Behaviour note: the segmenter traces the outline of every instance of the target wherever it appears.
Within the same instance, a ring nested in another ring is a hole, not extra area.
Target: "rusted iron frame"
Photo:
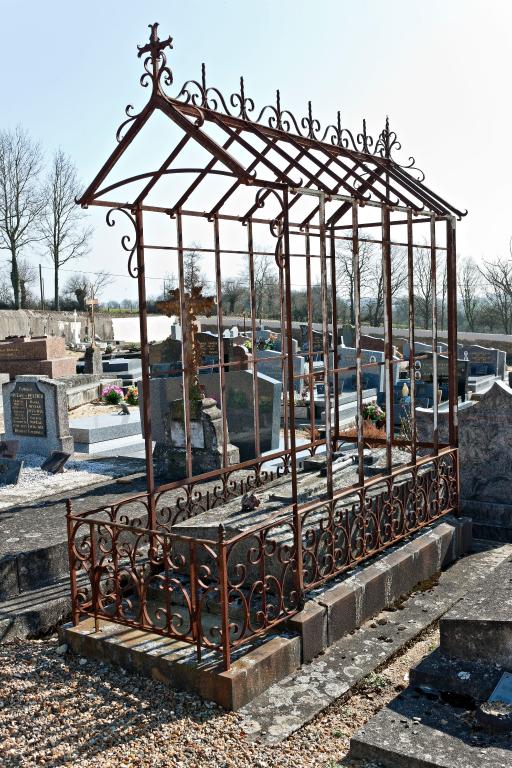
[[[444,209],[444,215],[456,215],[459,219],[468,214],[459,210],[446,201],[428,187],[423,182],[419,182],[415,179],[402,167],[392,162],[390,164],[397,173],[400,179],[407,180],[409,184],[416,185],[420,185],[421,191],[439,203]]]
[[[415,360],[415,317],[414,294],[414,256],[413,233],[413,223],[412,214],[410,211],[407,218],[407,238],[408,242],[407,249],[408,291],[408,320],[409,342],[409,367],[410,389],[410,413],[411,435],[411,457],[414,464],[416,460],[417,452],[416,415],[415,409],[416,395]],[[415,513],[417,516],[417,499],[415,494]]]
[[[311,283],[311,246],[309,232],[309,225],[305,229],[306,272],[306,283],[308,340],[308,381],[310,401],[310,423],[311,437],[313,438],[315,431],[316,420],[315,415],[314,390],[314,362],[312,358],[314,357],[313,346],[313,313]]]
[[[186,459],[186,467],[187,477],[192,477],[193,473],[191,438],[190,388],[191,374],[186,357],[188,351],[191,344],[189,337],[188,317],[185,320],[185,314],[186,308],[184,300],[185,293],[184,268],[183,226],[181,211],[176,211],[176,225],[178,252],[178,273],[180,297],[180,323],[182,330],[182,352],[183,356],[182,365],[182,377],[184,412],[184,424]]]
[[[283,411],[283,426],[284,448],[288,450],[290,443],[289,427],[290,423],[290,413],[288,393],[289,378],[286,371],[287,367],[286,354],[284,351],[284,344],[282,344],[282,351],[280,356]],[[276,256],[278,263],[278,272],[279,294],[280,317],[281,327],[287,330],[287,310],[285,286],[285,281],[283,273],[287,268],[285,265],[285,258],[283,252],[283,237],[280,237],[276,247]],[[292,384],[294,385],[294,380],[292,375]],[[264,358],[260,358],[261,363]]]
[[[331,307],[333,360],[333,378],[334,400],[334,427],[333,450],[337,450],[339,442],[340,436],[339,405],[339,375],[337,371],[338,367],[338,331],[337,316],[336,263],[335,243],[332,231],[329,230],[330,257],[331,277]]]
[[[234,136],[236,142],[248,152],[256,158],[271,171],[279,182],[286,184],[290,186],[294,186],[294,182],[287,174],[283,172],[259,150],[254,147],[241,136],[235,133],[232,129],[225,125],[220,120],[214,119],[215,123],[230,136]]]
[[[225,395],[225,368],[224,345],[224,339],[222,323],[222,290],[220,237],[218,216],[213,219],[215,257],[215,272],[216,284],[217,322],[218,346],[219,363],[218,367],[219,373],[220,395],[220,400],[219,407],[222,413],[223,435],[223,465],[227,466],[228,462],[227,455],[227,438],[228,434],[227,419],[227,413]]]
[[[293,157],[287,152],[276,142],[271,147],[273,151],[274,151],[291,164],[299,173],[303,173],[309,179],[311,183],[316,185],[328,194],[333,191],[320,180],[319,175],[315,175],[301,163],[297,157]],[[253,125],[254,133],[270,148],[270,141],[260,129]],[[316,160],[307,150],[305,153],[305,157],[311,161]]]
[[[251,207],[243,216],[237,218],[244,223],[250,218],[252,218],[254,223],[256,223],[258,219],[253,218],[253,215],[257,209],[263,207],[265,201],[271,193],[271,189],[267,189]],[[286,173],[293,169],[293,164],[289,163],[286,167],[284,171]],[[290,209],[296,200],[292,200],[289,205]],[[269,219],[267,223],[271,222]],[[265,148],[261,151],[264,152]],[[300,158],[300,155],[296,156]]]
[[[321,171],[331,176],[337,184],[338,189],[345,184],[346,179],[341,178],[338,174],[334,172],[330,166],[337,161],[335,156],[331,154],[327,154],[327,163],[314,156],[311,151],[307,151],[306,156],[309,160],[319,167]],[[303,151],[304,149],[294,136],[288,135],[287,143],[290,144],[299,151]],[[320,150],[326,155],[325,150]]]
[[[389,472],[392,468],[392,448],[394,436],[393,393],[391,370],[393,330],[392,325],[391,263],[390,232],[390,212],[388,206],[382,206],[382,237],[383,241],[382,250],[382,268],[383,278],[384,312],[383,324],[384,328],[384,368],[386,411],[386,463]]]
[[[78,607],[78,600],[77,581],[75,565],[76,560],[74,551],[75,539],[75,531],[72,518],[73,513],[72,506],[72,501],[68,498],[66,501],[66,517],[67,537],[68,557],[70,572],[70,583],[71,601],[72,621],[74,626],[78,625],[80,618],[80,611]]]
[[[191,611],[190,622],[192,635],[192,639],[195,640],[196,648],[197,661],[201,661],[202,652],[201,635],[201,627],[200,604],[198,593],[198,573],[196,561],[196,546],[194,542],[190,540],[189,545],[190,579],[190,597]],[[169,609],[168,614],[169,621],[171,618]],[[167,539],[167,537],[164,537],[164,546]],[[169,626],[169,633],[170,635],[171,626]]]
[[[256,315],[255,294],[254,253],[253,230],[252,219],[249,219],[247,223],[248,252],[249,270],[250,305],[251,317],[252,341],[253,388],[254,412],[254,424],[255,446],[256,455],[259,456],[261,452],[259,412],[259,388],[257,370],[258,362],[256,350]]]
[[[383,166],[387,176],[388,175],[400,184],[407,190],[417,197],[423,204],[428,206],[431,211],[439,215],[446,215],[450,213],[448,209],[424,190],[416,184],[412,183],[410,178],[402,175],[400,167],[389,161],[381,160],[376,160],[377,164]],[[413,205],[410,207],[418,207]]]
[[[365,242],[378,245],[382,244],[382,240],[360,237],[358,242],[363,243]],[[390,240],[390,245],[392,246],[408,248],[408,242],[405,242]],[[339,240],[351,242],[352,236],[335,236],[335,240]],[[418,248],[424,247],[424,243],[413,243],[413,247]],[[437,250],[445,251],[446,247],[437,245]],[[366,223],[360,224],[360,229],[363,230],[367,227]],[[430,223],[431,217],[426,218],[428,219],[421,220],[426,223]],[[437,220],[444,220],[446,217],[436,217]],[[400,222],[404,225],[407,225],[407,220]],[[390,221],[390,227],[397,222]],[[417,219],[415,223],[420,223]],[[382,225],[379,222],[379,227]]]
[[[435,217],[432,216],[430,226],[430,246],[431,268],[431,311],[432,333],[432,375],[434,387],[433,396],[433,433],[434,453],[437,454],[438,450],[439,437],[438,424],[438,377],[437,354],[438,337],[437,326],[437,265],[436,242],[436,234]]]
[[[333,498],[332,455],[332,437],[330,383],[329,344],[328,309],[328,289],[326,243],[325,198],[324,193],[319,193],[319,214],[320,238],[319,243],[320,251],[322,320],[323,343],[325,404],[325,424],[327,495],[329,500]]]
[[[218,568],[219,588],[221,608],[221,627],[222,649],[224,668],[227,672],[230,668],[231,658],[230,630],[229,617],[229,592],[227,568],[227,559],[226,554],[227,550],[224,525],[220,524],[218,530]]]
[[[134,202],[136,206],[143,202],[164,173],[178,156],[191,138],[189,134],[185,134],[165,160],[149,182],[139,194]]]
[[[158,95],[154,97],[157,107],[183,130],[190,135],[207,151],[223,163],[237,177],[244,183],[248,184],[252,184],[254,180],[242,165],[209,136],[201,131],[200,125],[191,122],[167,100]]]
[[[135,210],[136,243],[137,263],[137,279],[139,302],[139,323],[141,347],[142,387],[143,392],[142,415],[143,419],[147,486],[148,493],[150,497],[148,515],[149,528],[156,529],[156,514],[154,498],[154,492],[155,486],[152,453],[153,449],[152,438],[149,349],[147,327],[147,304],[145,278],[144,240],[143,217],[143,212],[140,205]]]
[[[288,209],[289,202],[288,189],[284,189],[282,198],[283,222],[283,237],[282,242],[283,252],[286,311],[286,323],[284,327],[286,331],[287,359],[288,366],[287,377],[287,386],[290,403],[290,419],[291,481],[293,505],[294,544],[296,563],[296,586],[300,607],[302,607],[304,595],[303,561],[302,554],[302,535],[301,518],[299,514],[297,474],[297,452],[295,428],[294,380],[293,359],[292,321],[291,314],[291,275]]]
[[[210,218],[219,213],[221,209],[232,195],[240,186],[240,182],[235,182],[220,199],[215,204],[210,210],[206,217]],[[254,171],[261,159],[260,156],[252,161],[247,168],[248,173]],[[264,157],[269,152],[273,145],[269,145],[262,150],[261,155]],[[265,194],[270,194],[270,192],[266,192]]]
[[[341,217],[351,209],[351,202],[349,203],[345,201],[338,211],[335,219],[333,214],[328,218],[327,224],[329,227],[336,223]],[[367,180],[363,180],[358,190],[360,197],[364,195],[368,190],[371,183]],[[314,218],[318,212],[318,207],[317,205],[309,215],[299,226],[302,228]],[[348,172],[345,178],[349,177],[352,174]],[[335,193],[338,194],[339,190]],[[355,199],[353,196],[351,199]]]
[[[153,107],[150,100],[133,122],[120,142],[111,154],[91,183],[77,200],[77,203],[83,206],[91,204],[96,191],[99,186],[105,179],[145,124],[153,112]]]
[[[173,208],[174,211],[181,209],[190,196],[209,173],[213,170],[215,165],[219,162],[219,158],[213,157],[207,164],[198,176],[189,186],[181,196]],[[227,150],[234,140],[234,138],[230,136],[222,146],[222,150]]]
[[[446,222],[447,268],[447,294],[448,330],[449,386],[449,441],[451,445],[458,446],[458,408],[457,385],[457,329],[456,274],[456,226],[454,217],[449,217]]]
[[[374,186],[374,182],[378,183],[382,183],[382,177],[366,165],[354,160],[355,165],[352,169],[349,165],[348,167],[338,156],[334,155],[334,162],[349,174],[353,176],[360,185],[367,184],[367,190],[373,193],[382,204],[386,201],[386,195]],[[398,199],[409,205],[410,201],[403,199],[399,192],[395,190]],[[355,190],[356,192],[355,197],[359,199],[363,199],[359,193],[361,186]],[[334,223],[329,219],[328,226]],[[371,179],[365,179],[364,175],[371,177]],[[359,176],[359,171],[362,171],[363,175]]]
[[[356,376],[357,408],[356,419],[358,454],[358,481],[361,487],[364,485],[365,478],[364,473],[364,440],[363,405],[362,366],[361,350],[360,275],[359,242],[358,219],[358,203],[354,201],[352,207],[352,241],[354,292],[355,334],[356,356]]]
[[[99,197],[112,191],[145,179],[152,179],[157,171],[152,171],[125,178],[99,190],[96,197],[89,203],[90,205],[101,204],[98,200]],[[185,174],[196,174],[201,175],[204,169],[192,166],[189,167],[172,168],[161,172],[160,176],[167,176]],[[215,169],[212,169],[203,175],[211,175],[231,178],[236,178],[232,172]],[[136,203],[123,204],[132,209]],[[173,209],[167,209],[166,214],[173,215]],[[124,207],[122,205],[117,207]]]
[[[373,222],[368,222],[364,224],[364,228],[381,228],[381,220]],[[407,219],[403,219],[401,220],[395,220],[390,222],[390,226],[402,226],[407,224]],[[342,225],[338,225],[333,228],[336,230],[352,230],[352,224],[344,224]],[[415,223],[428,223],[430,220],[430,216],[425,216],[422,218],[416,218]],[[402,245],[406,247],[407,243],[392,242],[393,245]]]

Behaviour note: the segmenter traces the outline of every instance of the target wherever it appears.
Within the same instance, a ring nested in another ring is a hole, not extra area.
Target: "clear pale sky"
[[[240,74],[245,76],[247,93],[261,106],[274,100],[275,89],[280,87],[283,105],[302,116],[309,98],[322,125],[332,121],[340,108],[346,126],[357,132],[366,116],[370,133],[378,135],[387,114],[402,143],[404,158],[413,155],[426,174],[426,183],[451,202],[470,213],[458,226],[458,254],[479,260],[507,253],[512,227],[510,213],[512,100],[510,95],[512,0],[263,0],[126,0],[122,2],[61,0],[0,0],[0,65],[2,73],[0,129],[22,124],[43,146],[48,156],[59,146],[71,155],[84,182],[89,182],[115,145],[115,133],[129,102],[140,108],[148,95],[138,84],[142,66],[136,55],[136,44],[146,42],[149,22],[160,21],[160,36],[173,35],[175,49],[168,55],[177,88],[187,79],[199,77],[201,61],[207,62],[209,79],[226,92],[236,91]],[[92,253],[76,267],[92,271],[104,268],[125,274],[125,255],[106,238],[103,217],[93,213],[90,218],[96,229]],[[133,280],[119,279],[110,294],[119,299],[136,294]],[[39,263],[37,252],[27,253]]]

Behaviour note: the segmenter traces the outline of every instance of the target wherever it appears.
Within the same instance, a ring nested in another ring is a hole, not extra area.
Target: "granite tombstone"
[[[43,377],[26,375],[17,377],[15,381],[3,385],[5,440],[19,440],[20,453],[31,453],[46,455],[55,450],[73,453],[73,439],[69,431],[68,407],[65,383]]]

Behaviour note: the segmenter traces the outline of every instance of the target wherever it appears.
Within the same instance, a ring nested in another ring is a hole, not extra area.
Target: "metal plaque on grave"
[[[36,437],[45,437],[47,433],[45,399],[44,393],[40,391],[35,382],[19,382],[11,393],[10,398],[12,425],[12,430],[14,434]]]

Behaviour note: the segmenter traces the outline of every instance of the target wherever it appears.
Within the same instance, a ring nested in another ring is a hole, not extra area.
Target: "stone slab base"
[[[435,689],[441,692],[448,692],[463,696],[468,696],[476,702],[487,700],[499,681],[504,671],[502,666],[478,660],[474,661],[457,660],[444,654],[437,648],[410,671],[410,683],[413,687],[424,686]]]
[[[511,736],[488,736],[483,731],[478,732],[465,722],[463,709],[453,707],[439,700],[433,700],[408,689],[383,709],[351,738],[350,758],[371,761],[384,768],[511,768]]]
[[[472,661],[480,660],[502,665],[507,670],[512,671],[512,560],[508,559],[491,574],[484,585],[470,592],[441,619],[440,626],[440,649],[446,654],[455,658]]]
[[[471,521],[467,518],[446,518],[408,542],[387,551],[378,560],[359,568],[351,575],[343,577],[335,584],[328,584],[321,590],[316,590],[313,599],[305,605],[305,609],[288,621],[288,626],[302,637],[302,658],[304,663],[309,661],[345,635],[360,627],[363,623],[408,594],[417,584],[428,580],[470,550],[472,541]]]
[[[499,503],[486,501],[480,501],[469,499],[461,499],[461,507],[464,514],[471,517],[473,521],[474,533],[475,537],[497,541],[508,542],[512,542],[512,504]]]
[[[119,665],[129,670],[135,670],[159,681],[168,683],[174,687],[194,691],[232,711],[238,709],[265,690],[271,684],[289,675],[300,666],[300,638],[279,636],[268,638],[248,652],[234,659],[229,671],[224,671],[218,655],[211,652],[204,652],[202,662],[197,661],[194,646],[151,633],[133,629],[109,622],[100,621],[100,632],[94,632],[94,619],[87,619],[75,627],[69,624],[59,628],[60,639],[76,653]]]

